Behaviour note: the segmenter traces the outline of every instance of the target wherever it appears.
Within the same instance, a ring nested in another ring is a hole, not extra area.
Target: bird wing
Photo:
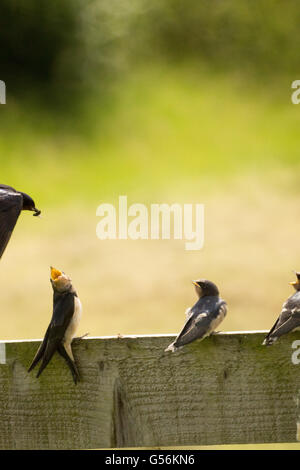
[[[295,328],[300,326],[300,314],[299,295],[298,291],[297,293],[290,297],[283,305],[281,313],[273,326],[267,335],[265,339],[266,340],[273,336],[280,336],[291,331]]]
[[[203,310],[199,310],[198,312],[194,312],[188,319],[180,333],[174,343],[175,346],[178,347],[191,342],[197,339],[203,338],[212,332],[218,325],[222,320],[226,314],[227,310],[226,304],[224,301],[218,303],[215,307],[213,311]]]
[[[272,336],[274,336],[278,337],[293,330],[298,327],[300,327],[300,308],[294,308],[294,309],[287,312],[284,312],[284,317],[280,316],[270,332],[267,336],[266,339],[267,339]]]
[[[18,218],[22,209],[23,201],[22,195],[19,193],[14,191],[8,187],[8,189],[4,188],[3,184],[0,188],[0,259],[9,241],[14,228]]]
[[[38,372],[37,377],[39,376],[48,364],[57,349],[62,342],[64,338],[65,332],[72,318],[74,311],[74,294],[70,293],[59,295],[54,294],[54,306],[53,315],[50,324],[48,328],[48,335],[42,357],[42,363]]]
[[[35,366],[36,366],[43,356],[46,348],[49,335],[50,324],[47,329],[46,333],[42,342],[31,364],[28,370],[29,373]]]
[[[272,336],[275,331],[285,323],[287,322],[291,315],[291,313],[289,309],[286,309],[284,307],[281,313],[267,335],[265,339],[267,339],[271,336]]]
[[[187,321],[193,313],[192,310],[192,309],[190,306],[185,312],[186,318]]]

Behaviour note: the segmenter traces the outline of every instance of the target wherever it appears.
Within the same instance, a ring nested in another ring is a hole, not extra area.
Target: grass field
[[[0,282],[2,286],[2,307],[8,320],[2,324],[1,339],[40,338],[51,315],[52,291],[49,281],[49,266],[53,265],[70,274],[82,300],[84,311],[80,332],[96,335],[162,333],[176,333],[183,325],[185,309],[194,303],[196,297],[190,280],[196,277],[206,277],[216,282],[229,306],[228,316],[222,325],[222,330],[239,330],[268,329],[277,317],[284,299],[293,292],[288,282],[294,279],[293,269],[299,269],[297,249],[298,234],[291,223],[299,214],[299,198],[284,196],[256,183],[254,188],[249,182],[242,181],[249,191],[242,197],[241,182],[231,186],[231,192],[203,198],[206,213],[204,249],[197,251],[186,251],[182,240],[110,240],[100,241],[96,236],[96,206],[86,205],[56,209],[45,207],[42,219],[33,218],[27,213],[22,214],[7,250],[1,262]]]
[[[197,300],[190,280],[203,276],[216,282],[228,304],[228,315],[221,326],[222,330],[244,330],[269,329],[279,314],[283,301],[293,292],[288,283],[294,279],[293,269],[300,270],[299,234],[300,196],[298,178],[300,108],[290,103],[290,84],[284,82],[281,90],[256,84],[245,86],[241,78],[209,74],[190,65],[178,69],[152,64],[151,70],[144,69],[133,74],[115,90],[113,103],[103,109],[96,98],[72,118],[43,113],[40,109],[11,102],[1,109],[0,124],[1,181],[31,194],[44,214],[42,219],[32,218],[30,213],[22,213],[1,263],[1,339],[42,338],[49,321],[52,307],[52,291],[49,280],[49,266],[53,265],[71,275],[83,303],[83,317],[78,334],[102,335],[164,333],[177,333],[183,325],[185,310]],[[201,251],[184,251],[184,240],[100,241],[96,236],[96,207],[103,202],[116,203],[120,194],[127,194],[129,203],[205,203],[205,244]]]
[[[272,88],[272,84],[247,84],[246,90],[242,77],[213,75],[191,66],[173,69],[164,65],[152,67],[135,73],[117,87],[108,106],[94,96],[92,102],[86,102],[75,115],[45,113],[39,108],[22,106],[14,102],[2,107],[0,148],[1,160],[1,178],[17,186],[27,186],[43,205],[58,206],[79,201],[87,201],[95,205],[104,196],[110,199],[122,193],[150,200],[181,197],[198,200],[224,189],[229,193],[232,179],[240,179],[242,175],[248,175],[252,181],[259,177],[259,184],[283,185],[288,194],[298,192],[297,170],[299,166],[298,149],[298,135],[300,115],[298,106],[290,104],[290,83],[284,81],[281,88]]]

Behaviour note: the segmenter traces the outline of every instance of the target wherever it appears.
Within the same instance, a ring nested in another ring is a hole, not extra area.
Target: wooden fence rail
[[[38,380],[34,371],[28,374],[27,369],[39,345],[39,340],[0,342],[0,449],[63,449],[211,445],[245,443],[295,442],[300,431],[300,336],[296,333],[287,335],[271,347],[261,346],[265,332],[249,332],[219,333],[199,342],[192,343],[176,353],[164,353],[164,349],[175,337],[168,335],[89,338],[74,342],[73,350],[81,375],[81,382],[75,387],[70,373],[63,359],[57,353]]]

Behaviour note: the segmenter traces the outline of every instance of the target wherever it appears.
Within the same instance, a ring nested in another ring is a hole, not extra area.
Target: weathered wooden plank
[[[0,449],[53,449],[209,445],[243,443],[296,442],[299,417],[300,379],[300,366],[296,348],[300,348],[300,335],[296,333],[288,335],[269,348],[261,346],[265,332],[238,332],[213,335],[201,342],[196,342],[175,353],[164,353],[165,347],[173,340],[173,336],[159,336],[88,338],[74,343],[74,354],[83,380],[75,387],[70,373],[61,357],[56,355],[38,380],[34,372],[28,375],[27,370],[39,344],[38,340],[4,342],[0,343]]]

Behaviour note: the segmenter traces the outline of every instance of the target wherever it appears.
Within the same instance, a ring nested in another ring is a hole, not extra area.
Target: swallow
[[[197,339],[203,339],[211,334],[223,320],[227,312],[227,304],[219,295],[219,291],[216,285],[212,281],[200,279],[192,281],[199,299],[194,305],[193,307],[187,309],[186,313],[187,319],[185,324],[182,330],[177,337],[175,341],[168,346],[165,351],[170,351],[174,352],[185,345]]]
[[[51,267],[51,275],[50,280],[53,290],[53,314],[43,340],[28,370],[29,373],[37,364],[40,360],[42,361],[36,377],[38,378],[46,367],[56,351],[64,358],[72,374],[75,385],[80,378],[78,370],[72,353],[71,344],[78,326],[81,317],[82,307],[76,291],[73,287],[70,277],[61,271]]]
[[[284,303],[280,314],[277,320],[265,338],[262,344],[268,346],[273,344],[281,336],[285,334],[299,329],[300,327],[300,272],[295,272],[297,280],[289,283],[295,288],[296,292],[287,299]]]
[[[34,216],[39,216],[42,212],[36,208],[33,199],[26,193],[18,191],[11,187],[0,183],[0,258],[1,258],[9,241],[19,216],[22,210],[34,211]]]

